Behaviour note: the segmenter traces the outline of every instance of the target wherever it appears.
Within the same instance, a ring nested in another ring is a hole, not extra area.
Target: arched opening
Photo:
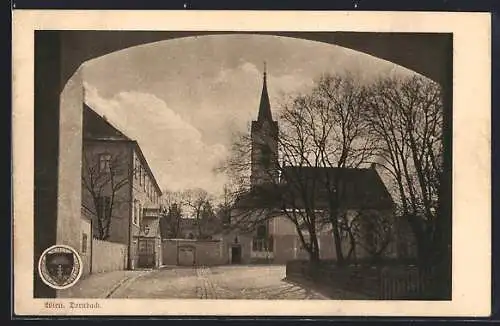
[[[62,31],[37,31],[35,35],[35,215],[35,250],[34,259],[35,265],[44,249],[56,243],[78,247],[80,232],[71,227],[80,220],[81,198],[80,188],[81,178],[82,114],[84,97],[81,67],[86,61],[117,51],[136,46],[164,40],[188,36],[214,34],[213,32],[148,32]],[[444,90],[445,108],[451,116],[451,35],[425,34],[381,33],[376,34],[368,33],[335,32],[331,33],[304,33],[274,32],[261,34],[294,37],[344,46],[359,51],[390,61],[420,73],[440,83]],[[37,271],[35,271],[35,297],[55,297],[56,293],[39,281]],[[447,174],[451,174],[451,155],[445,155],[445,165],[450,167]],[[451,198],[443,198],[444,203],[451,203]],[[445,126],[451,134],[451,126]]]

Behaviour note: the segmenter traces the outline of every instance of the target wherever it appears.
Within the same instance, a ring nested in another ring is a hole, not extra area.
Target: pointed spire
[[[259,110],[258,117],[258,121],[267,120],[272,121],[272,117],[269,98],[267,88],[267,79],[266,62],[264,62],[263,82],[263,86],[261,96]]]

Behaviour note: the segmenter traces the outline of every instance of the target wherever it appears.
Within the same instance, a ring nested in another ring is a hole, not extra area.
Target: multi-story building
[[[160,208],[162,192],[137,141],[131,139],[108,122],[106,118],[99,115],[89,107],[85,105],[83,119],[82,192],[82,209],[92,219],[92,237],[106,241],[124,244],[128,246],[128,268],[133,269],[139,267],[159,267],[161,263],[161,239],[159,229]]]

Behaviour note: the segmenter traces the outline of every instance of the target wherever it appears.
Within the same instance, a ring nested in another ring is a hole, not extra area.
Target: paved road
[[[285,266],[271,266],[259,265],[257,266],[232,266],[185,268],[179,267],[163,269],[146,274],[122,285],[112,294],[111,298],[155,298],[178,299],[191,299],[196,298],[209,299],[327,299],[327,298],[311,290],[283,281],[285,270]]]

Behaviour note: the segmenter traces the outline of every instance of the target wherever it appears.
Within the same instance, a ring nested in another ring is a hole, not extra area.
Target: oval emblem
[[[82,260],[78,253],[71,247],[64,245],[54,245],[45,250],[40,257],[38,265],[38,272],[43,282],[54,289],[65,289],[74,285],[80,279],[82,272]]]

